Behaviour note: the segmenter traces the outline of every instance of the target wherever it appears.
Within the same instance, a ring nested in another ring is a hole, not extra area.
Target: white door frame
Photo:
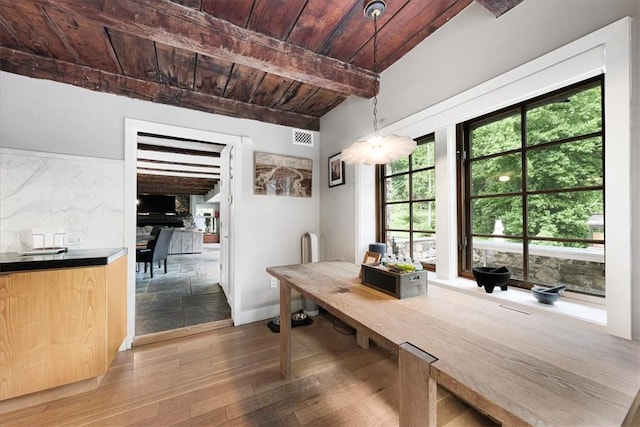
[[[235,179],[233,175],[235,171],[232,167],[235,148],[233,145],[228,145],[221,152],[220,194],[220,201],[219,210],[220,214],[219,223],[219,240],[221,245],[220,256],[220,285],[227,298],[229,304],[231,308],[232,319],[233,318],[235,307],[233,295],[233,289],[231,286],[232,271],[230,271],[231,241],[231,221],[233,217],[233,184]]]
[[[134,119],[125,118],[124,173],[124,244],[128,251],[127,278],[127,335],[124,345],[124,349],[130,349],[135,335],[135,317],[136,295],[135,283],[136,215],[136,206],[134,202],[137,196],[137,135],[141,132],[198,140],[237,147],[243,139],[239,136],[225,134]],[[233,252],[229,261],[229,267],[233,267]],[[235,296],[235,287],[230,281],[230,288]],[[233,192],[233,187],[229,190]],[[235,233],[230,233],[232,237]],[[232,280],[232,274],[229,279]]]

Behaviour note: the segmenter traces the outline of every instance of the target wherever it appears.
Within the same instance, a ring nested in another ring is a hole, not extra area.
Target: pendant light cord
[[[378,121],[377,114],[378,94],[380,86],[380,77],[378,71],[377,51],[378,47],[378,18],[386,11],[386,2],[382,0],[369,0],[366,4],[364,10],[365,17],[374,21],[373,48],[373,61],[372,72],[374,76],[373,84],[373,136],[364,141],[356,141],[342,151],[342,158],[346,164],[361,165],[365,164],[370,165],[376,164],[381,165],[389,163],[410,155],[416,148],[416,141],[407,136],[400,136],[393,134],[382,137],[378,136]]]
[[[379,84],[379,77],[377,69],[377,33],[378,31],[377,26],[377,22],[378,16],[374,14],[373,22],[374,20],[374,26],[373,49],[373,61],[374,83],[374,87],[373,110],[373,123],[374,135],[377,135],[378,131],[377,110],[377,96]]]

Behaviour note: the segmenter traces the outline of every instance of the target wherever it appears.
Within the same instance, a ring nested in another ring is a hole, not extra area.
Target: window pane
[[[471,162],[471,189],[472,195],[479,195],[498,194],[521,191],[522,184],[521,175],[521,153],[516,153],[482,160],[476,160]]]
[[[412,169],[415,170],[427,167],[435,166],[435,143],[433,142],[419,144],[412,154]]]
[[[435,233],[413,233],[413,259],[426,263],[433,264],[435,265],[436,261],[436,251],[435,240],[436,236]]]
[[[413,173],[412,178],[412,182],[413,200],[428,199],[435,199],[435,169],[429,169],[424,171],[420,172]]]
[[[378,185],[384,185],[384,203],[380,206],[382,210],[381,221],[382,231],[390,253],[394,252],[404,257],[414,255],[412,251],[416,250],[425,257],[424,262],[430,262],[426,259],[435,259],[435,157],[435,145],[433,134],[417,138],[417,147],[411,155],[397,161],[392,162],[378,169],[384,173],[384,178]],[[420,238],[420,242],[413,244],[413,238]]]
[[[557,96],[550,102],[546,100],[544,105],[534,106],[526,113],[527,119],[527,144],[532,145],[595,132],[602,130],[601,95],[601,90],[599,85],[575,94],[561,94]]]
[[[393,204],[387,205],[387,229],[394,229],[409,230],[409,203],[403,203],[399,204]]]
[[[409,233],[405,232],[389,231],[386,236],[387,246],[387,251],[397,256],[407,257],[410,256],[409,239]]]
[[[511,270],[513,279],[521,280],[523,276],[523,246],[522,242],[508,242],[498,241],[493,238],[489,239],[474,237],[472,242],[473,246],[473,266],[506,266]]]
[[[565,284],[570,290],[604,297],[604,149],[602,97],[602,77],[529,101],[521,102],[509,108],[465,123],[463,143],[469,151],[459,178],[459,192],[465,196],[460,224],[466,244],[461,254],[464,273],[471,273],[471,265],[505,265],[511,269],[517,286]]]
[[[507,113],[507,117],[502,116],[487,123],[484,123],[472,129],[470,136],[470,144],[471,158],[487,155],[520,148],[521,146],[521,123],[520,114],[518,110]]]
[[[552,247],[540,245],[534,241],[529,247],[529,276],[532,283],[548,286],[565,285],[568,290],[603,297],[605,296],[605,275],[604,248],[590,247],[580,249],[560,246]]]
[[[602,139],[598,137],[529,151],[527,155],[527,183],[529,191],[558,189],[589,186],[602,186],[603,180]]]
[[[413,203],[413,229],[421,231],[435,231],[436,212],[435,203],[433,200],[428,202],[423,202]]]
[[[409,170],[409,161],[408,157],[407,157],[388,163],[385,167],[385,174],[386,176],[399,173],[406,172]]]
[[[405,201],[409,201],[409,175],[401,175],[392,177],[386,179],[386,202]]]
[[[602,215],[604,210],[603,199],[603,192],[599,190],[592,191],[581,191],[562,193],[532,195],[528,197],[528,209],[527,216],[529,236],[542,237],[580,239],[589,239],[589,227],[588,222],[593,215]],[[572,243],[572,246],[580,247],[586,244]]]
[[[472,201],[471,210],[473,228],[472,234],[490,234],[501,235],[522,236],[523,227],[522,216],[522,198],[519,196],[511,196],[507,197],[496,197],[477,199]]]

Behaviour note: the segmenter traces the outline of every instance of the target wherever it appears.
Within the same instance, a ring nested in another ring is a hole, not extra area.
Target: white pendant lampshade
[[[385,164],[407,156],[412,153],[417,146],[417,142],[407,136],[389,135],[384,137],[379,136],[375,136],[365,141],[357,141],[353,143],[347,148],[342,150],[341,159],[347,164],[351,164],[355,165],[362,164],[370,165],[377,164]]]
[[[417,146],[417,143],[412,139],[406,136],[390,135],[384,137],[377,135],[377,95],[379,84],[379,76],[377,73],[377,20],[383,14],[386,9],[386,3],[382,0],[371,0],[365,6],[364,13],[366,17],[374,21],[373,52],[373,71],[376,76],[374,80],[373,117],[374,136],[366,141],[357,141],[353,143],[347,148],[342,150],[341,159],[347,164],[365,164],[369,165],[376,164],[385,164],[407,156],[411,154]]]

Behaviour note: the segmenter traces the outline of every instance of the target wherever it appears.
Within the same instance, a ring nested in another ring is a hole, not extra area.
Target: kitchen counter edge
[[[38,270],[93,266],[107,265],[127,254],[127,248],[109,248],[105,249],[93,249],[71,250],[65,253],[50,255],[23,256],[15,252],[0,253],[0,274]]]

